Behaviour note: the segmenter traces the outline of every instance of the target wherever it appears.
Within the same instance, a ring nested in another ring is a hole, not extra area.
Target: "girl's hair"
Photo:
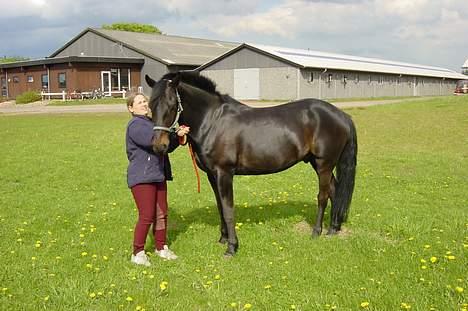
[[[147,102],[148,101],[148,97],[144,94],[140,92],[131,92],[127,97],[126,104],[127,102],[127,107],[132,107],[134,102],[135,97],[139,95],[141,95],[146,98]]]

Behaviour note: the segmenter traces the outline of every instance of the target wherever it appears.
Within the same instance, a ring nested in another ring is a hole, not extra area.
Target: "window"
[[[111,81],[112,91],[117,91],[120,89],[119,80],[119,69],[112,69],[110,70],[111,74]]]
[[[49,87],[48,79],[48,75],[46,74],[42,74],[41,76],[41,80],[42,88],[44,89],[48,89]]]
[[[13,76],[13,83],[19,83],[19,77],[15,76]]]
[[[29,83],[33,83],[34,81],[34,80],[33,76],[27,76],[27,82]]]
[[[310,72],[308,78],[308,82],[311,83],[312,83],[314,79],[314,75],[313,72]]]
[[[1,96],[6,97],[7,95],[7,82],[5,77],[2,77],[1,80]]]
[[[327,79],[327,83],[331,83],[332,82],[333,74],[328,74]]]
[[[59,88],[66,88],[66,73],[59,73],[58,76],[58,82]]]
[[[379,76],[378,79],[378,84],[383,84],[384,79],[383,76]]]
[[[130,76],[130,69],[128,68],[123,68],[121,69],[120,70],[120,85],[122,90],[129,90],[130,88],[130,84],[129,86],[130,80],[129,82]]]
[[[347,82],[347,75],[343,75],[343,82],[342,80],[343,84],[345,84],[346,86]]]

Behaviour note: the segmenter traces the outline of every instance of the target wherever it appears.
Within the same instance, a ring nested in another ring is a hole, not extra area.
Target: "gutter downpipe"
[[[50,92],[50,73],[49,66],[47,66],[47,90],[49,94]],[[48,98],[50,102],[50,94],[48,97]]]
[[[325,68],[321,74],[320,72],[319,79],[319,83],[318,98],[321,99],[322,99],[321,90],[321,77],[323,74],[327,72],[327,68]]]

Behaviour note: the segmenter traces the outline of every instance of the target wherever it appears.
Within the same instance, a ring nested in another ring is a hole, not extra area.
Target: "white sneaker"
[[[169,249],[167,245],[164,245],[162,250],[158,251],[157,249],[155,252],[155,254],[164,259],[169,260],[174,260],[178,258],[178,256],[177,256]]]
[[[135,255],[132,254],[131,258],[131,262],[136,264],[138,265],[151,266],[151,263],[150,263],[148,258],[144,251],[145,250],[141,251]]]

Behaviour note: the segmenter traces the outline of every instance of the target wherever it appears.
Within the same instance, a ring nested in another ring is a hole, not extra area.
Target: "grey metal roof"
[[[61,48],[52,54],[51,58],[67,47],[88,31],[95,33],[115,42],[121,43],[127,47],[149,57],[162,62],[167,65],[191,65],[198,66],[226,52],[239,45],[239,43],[212,40],[192,38],[178,36],[154,34],[121,31],[93,28],[87,28],[77,36]]]
[[[283,61],[297,67],[306,68],[323,68],[339,70],[345,70],[382,73],[424,76],[457,79],[467,79],[468,77],[452,70],[444,68],[406,63],[372,58],[368,58],[339,54],[315,51],[263,45],[245,43],[240,46],[213,60],[197,68],[197,70],[201,70],[243,48],[248,48]]]
[[[141,58],[119,57],[106,57],[84,56],[66,56],[64,57],[60,57],[37,59],[31,60],[0,64],[0,68],[13,68],[30,66],[50,64],[73,63],[89,63],[87,62],[96,63],[116,63],[139,64],[143,64],[145,60]]]

